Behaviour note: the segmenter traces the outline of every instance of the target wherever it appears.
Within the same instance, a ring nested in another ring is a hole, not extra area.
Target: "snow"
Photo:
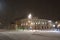
[[[56,31],[48,30],[49,31],[45,30],[46,31],[42,30],[43,31],[39,30],[21,30],[17,31],[12,31],[0,32],[0,40],[60,40],[60,32],[58,31],[54,32]]]

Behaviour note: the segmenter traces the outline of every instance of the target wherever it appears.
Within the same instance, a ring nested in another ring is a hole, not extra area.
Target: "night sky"
[[[34,17],[42,18],[43,19],[47,19],[56,20],[60,20],[60,1],[56,0],[53,1],[53,0],[48,1],[50,0],[21,0],[23,1],[19,0],[0,0],[0,21],[6,24],[9,23],[16,21],[15,20],[27,17],[27,16],[30,12]]]

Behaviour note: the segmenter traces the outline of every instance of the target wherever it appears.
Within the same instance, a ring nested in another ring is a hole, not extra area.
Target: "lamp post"
[[[55,27],[58,31],[58,26],[57,28],[58,24],[58,22],[56,20],[55,24],[56,26]]]
[[[32,29],[31,25],[31,21],[32,17],[31,12],[28,16],[28,21],[30,21],[29,28],[30,29]]]

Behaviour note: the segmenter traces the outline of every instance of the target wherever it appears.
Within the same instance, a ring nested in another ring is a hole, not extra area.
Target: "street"
[[[12,31],[0,32],[0,40],[60,40],[60,32],[55,32],[49,31],[51,32],[45,31],[35,31],[29,30],[31,31],[26,30],[28,31],[24,30],[26,31]]]

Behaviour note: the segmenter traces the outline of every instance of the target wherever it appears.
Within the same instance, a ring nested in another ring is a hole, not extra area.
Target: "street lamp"
[[[32,17],[32,15],[30,13],[28,16],[28,19],[31,19]]]
[[[28,28],[32,29],[32,22],[31,21],[32,17],[31,12],[28,16],[28,22],[31,24],[29,25],[30,27]]]
[[[54,27],[55,27],[54,23],[53,26]]]

